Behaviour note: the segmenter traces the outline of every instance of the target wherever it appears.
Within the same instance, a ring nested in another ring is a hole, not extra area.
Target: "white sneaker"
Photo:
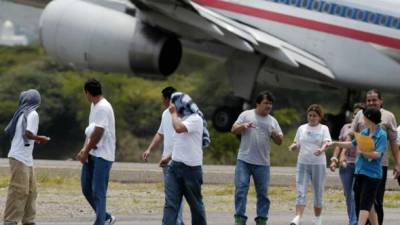
[[[313,225],[322,225],[322,220],[320,216],[318,217],[314,217],[313,220]]]
[[[111,225],[115,224],[116,220],[116,217],[111,215],[109,219],[105,221],[105,225]]]
[[[292,220],[290,223],[290,225],[300,225],[301,223],[301,219],[300,215],[296,215]]]

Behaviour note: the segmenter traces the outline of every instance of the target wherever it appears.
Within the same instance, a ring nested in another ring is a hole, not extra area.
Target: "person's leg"
[[[106,209],[106,196],[108,187],[109,177],[110,169],[111,171],[112,162],[103,159],[99,157],[92,157],[94,162],[93,173],[92,184],[94,205],[95,203],[96,219],[94,225],[104,225],[107,218]]]
[[[368,220],[370,221],[371,225],[378,225],[378,219],[377,215],[375,211],[375,207],[371,207],[371,211],[370,209]]]
[[[339,171],[341,181],[343,186],[345,199],[346,199],[346,204],[348,217],[349,221],[349,225],[356,225],[357,223],[357,218],[355,212],[354,192],[353,191],[354,173],[354,169],[355,167],[353,163],[349,163],[346,168],[341,167]]]
[[[270,167],[268,166],[253,165],[252,168],[251,172],[253,176],[253,179],[255,186],[257,201],[257,217],[254,219],[257,221],[267,221],[268,217],[268,214],[270,206],[270,201],[268,197],[268,190],[270,179]],[[260,223],[257,224],[263,224],[264,222]]]
[[[4,213],[4,224],[17,224],[22,218],[24,214],[25,206],[28,198],[29,192],[29,168],[21,162],[17,160],[11,158],[9,159],[10,169],[10,181],[8,189],[8,194],[6,202],[6,205]]]
[[[33,224],[35,219],[36,213],[36,206],[37,190],[36,181],[33,167],[30,167],[29,170],[29,193],[25,208],[25,212],[23,217],[22,219],[22,223],[25,224]]]
[[[89,156],[88,159],[88,161],[82,165],[81,174],[81,189],[84,196],[94,211],[96,210],[96,208],[94,202],[92,186],[93,172],[94,164],[93,160],[91,156]]]
[[[203,183],[202,170],[201,166],[190,167],[185,165],[185,172],[183,175],[183,193],[190,207],[192,220],[192,225],[207,225],[205,209],[202,198],[201,187]]]
[[[182,190],[182,185],[183,181],[182,176],[183,172],[181,167],[174,162],[168,167],[165,174],[164,184],[165,198],[165,203],[163,213],[162,225],[177,225],[177,220],[180,203],[182,202],[183,191]]]
[[[323,196],[325,188],[326,172],[326,166],[324,165],[311,165],[312,171],[311,177],[312,185],[314,193],[314,216],[315,216],[314,220],[314,224],[318,225],[323,223],[321,221],[321,216],[323,205]]]
[[[178,213],[177,222],[176,224],[179,225],[186,225],[184,224],[183,213],[184,204],[183,197],[182,199]],[[165,186],[166,174],[168,167],[169,166],[162,168],[163,172],[163,176],[164,188],[164,194],[165,192]]]
[[[371,209],[374,208],[374,202],[376,198],[376,196],[381,180],[372,178],[362,175],[358,175],[357,177],[358,181],[357,188],[359,188],[360,196],[360,200],[359,204],[360,210],[358,223],[364,225],[369,217],[373,220],[370,221],[371,224],[376,225],[377,225],[378,222],[373,209],[371,212]],[[373,215],[370,216],[370,211]]]
[[[307,189],[308,183],[310,178],[310,174],[308,172],[306,166],[308,165],[297,163],[296,172],[296,208],[295,217],[291,220],[290,225],[297,225],[301,223],[306,203]]]
[[[382,179],[379,185],[374,205],[375,205],[375,210],[377,214],[378,218],[378,221],[379,225],[381,225],[383,224],[384,216],[384,210],[383,205],[385,190],[387,177],[387,173],[388,167],[384,166],[382,168]]]
[[[236,220],[244,221],[244,223],[247,219],[246,212],[247,196],[249,188],[250,182],[250,171],[248,165],[250,165],[244,162],[245,161],[237,160],[237,162],[235,170],[235,216]]]

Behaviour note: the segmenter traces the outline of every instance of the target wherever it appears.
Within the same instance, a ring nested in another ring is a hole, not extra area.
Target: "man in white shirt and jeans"
[[[36,110],[40,105],[41,101],[41,97],[38,91],[34,89],[21,92],[19,99],[19,105],[17,110],[5,130],[8,135],[12,139],[11,146],[8,156],[9,160],[11,174],[6,205],[4,213],[4,225],[16,225],[20,220],[23,225],[35,225],[36,205],[37,191],[33,168],[33,159],[32,155],[35,141],[38,143],[46,143],[51,138],[37,135],[39,124],[39,116]]]
[[[163,141],[163,150],[161,159],[165,159],[172,153],[173,145],[173,135],[176,133],[172,125],[171,113],[170,113],[168,108],[170,104],[170,100],[171,96],[177,90],[173,87],[170,86],[163,89],[161,93],[162,93],[162,99],[163,105],[167,108],[163,111],[160,126],[157,132],[154,136],[150,144],[143,154],[143,160],[147,162],[150,155],[151,151],[157,148]],[[183,209],[184,201],[182,201],[179,211],[176,225],[184,225],[183,217],[182,213]],[[163,174],[164,184],[166,177],[166,173],[168,166],[164,166],[163,169]]]
[[[115,137],[115,121],[113,109],[111,105],[102,95],[102,90],[100,82],[94,79],[89,79],[84,86],[84,90],[87,98],[91,105],[89,120],[89,125],[85,132],[86,138],[84,145],[76,157],[82,163],[81,184],[82,192],[93,209],[96,213],[96,219],[94,225],[112,225],[116,221],[115,217],[106,211],[106,197],[111,167],[115,157],[116,138]]]
[[[207,225],[204,203],[202,199],[201,186],[203,182],[202,176],[203,148],[209,146],[210,140],[205,120],[202,113],[197,106],[187,94],[176,92],[171,97],[171,103],[169,110],[171,114],[173,127],[175,131],[172,155],[160,161],[161,166],[167,165],[172,158],[172,162],[167,169],[165,180],[165,204],[162,225],[176,225],[178,214],[183,195],[191,208],[192,225]]]

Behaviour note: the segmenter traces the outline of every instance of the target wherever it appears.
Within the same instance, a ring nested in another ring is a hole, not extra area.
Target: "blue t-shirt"
[[[382,169],[381,162],[383,158],[383,154],[386,150],[387,146],[387,135],[385,131],[378,127],[374,134],[372,136],[375,146],[375,151],[381,153],[379,159],[369,159],[365,157],[361,154],[357,154],[356,162],[355,167],[355,174],[361,174],[373,178],[378,179],[382,179]],[[366,128],[361,131],[361,135],[369,136],[369,130],[370,129]],[[357,144],[356,139],[353,139],[352,143],[355,147]]]

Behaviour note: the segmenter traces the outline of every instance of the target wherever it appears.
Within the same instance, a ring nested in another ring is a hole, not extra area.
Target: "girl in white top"
[[[314,104],[307,109],[307,117],[308,123],[301,125],[298,129],[293,143],[289,148],[290,152],[294,149],[300,149],[297,162],[296,181],[297,196],[296,201],[296,215],[290,224],[292,225],[296,225],[300,224],[304,211],[306,203],[307,187],[310,180],[312,181],[314,196],[314,216],[313,225],[322,225],[321,215],[323,202],[323,197],[325,182],[326,160],[325,152],[331,139],[328,127],[325,125],[320,124],[323,117],[321,106]]]

